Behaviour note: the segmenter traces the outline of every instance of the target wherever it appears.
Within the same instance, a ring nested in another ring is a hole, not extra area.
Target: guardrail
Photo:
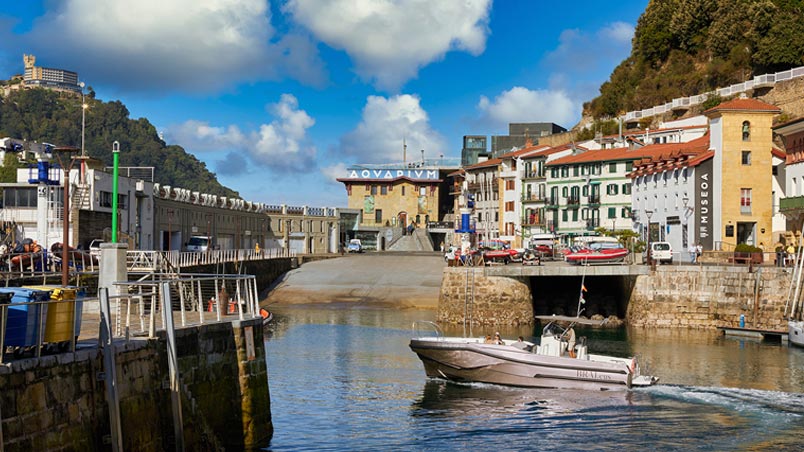
[[[61,252],[54,253],[48,250],[44,250],[40,252],[8,253],[0,257],[0,270],[7,278],[46,277],[61,273],[62,267],[62,256]],[[99,270],[97,257],[82,251],[72,250],[68,252],[68,271],[72,274],[80,272],[95,272]]]
[[[765,87],[771,87],[776,83],[804,76],[804,66],[803,66],[771,74],[765,74],[756,76],[751,80],[722,88],[718,88],[712,91],[702,94],[681,98],[677,98],[667,103],[646,109],[627,112],[624,116],[624,120],[628,122],[664,113],[677,108],[685,108],[705,102],[710,95],[717,95],[722,97],[726,97],[748,91],[754,88]]]
[[[110,317],[113,338],[155,337],[157,332],[165,329],[165,313],[170,312],[177,326],[186,327],[208,323],[261,317],[256,279],[254,275],[218,275],[194,274],[172,279],[161,279],[157,275],[148,280],[114,283],[122,294],[108,297],[111,306]],[[98,306],[101,299],[94,297],[80,297],[75,300],[49,300],[0,304],[0,364],[3,360],[3,352],[9,352],[16,357],[32,356],[67,351],[75,351],[77,338],[91,339],[98,321],[95,314],[83,314],[101,312]],[[8,328],[13,330],[14,344],[10,345],[5,341]],[[81,334],[82,325],[91,325],[91,332]],[[167,285],[168,293],[162,293]]]
[[[177,268],[192,266],[234,262],[262,260],[268,259],[296,257],[297,253],[295,250],[282,248],[268,248],[259,250],[251,249],[211,250],[200,252],[158,251],[127,251],[127,269],[132,270],[158,270],[170,267]]]

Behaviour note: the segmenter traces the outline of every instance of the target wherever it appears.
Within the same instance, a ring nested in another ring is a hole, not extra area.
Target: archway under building
[[[582,280],[584,288],[583,295],[585,302],[581,306],[581,315],[588,318],[598,314],[604,317],[615,316],[621,319],[625,318],[629,302],[636,280],[636,276],[588,276],[584,278],[580,276],[538,276],[529,278],[533,300],[534,315],[562,315],[575,316],[577,312],[579,299],[582,292]]]

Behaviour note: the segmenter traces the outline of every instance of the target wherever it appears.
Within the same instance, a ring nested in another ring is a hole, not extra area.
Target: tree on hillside
[[[121,101],[104,102],[95,99],[93,95],[86,98],[89,107],[86,112],[85,129],[85,148],[88,155],[112,166],[112,142],[119,141],[121,150],[119,163],[123,166],[155,166],[155,180],[163,184],[229,197],[239,197],[238,193],[221,185],[205,164],[179,146],[169,145],[159,138],[156,128],[145,118],[129,119],[130,113]],[[37,88],[13,92],[5,98],[0,97],[0,135],[32,141],[79,147],[81,146],[81,98],[76,96]]]

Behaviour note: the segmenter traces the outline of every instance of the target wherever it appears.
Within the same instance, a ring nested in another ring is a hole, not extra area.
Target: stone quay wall
[[[483,268],[459,267],[446,267],[444,270],[437,311],[437,321],[452,324],[462,324],[464,319],[466,300],[474,300],[472,312],[473,323],[480,325],[534,325],[533,302],[528,278],[485,276]]]
[[[252,449],[266,446],[273,432],[271,418],[267,371],[261,318],[227,323],[217,323],[176,330],[185,444],[186,450]],[[0,426],[2,430],[2,451],[103,450],[111,449],[109,410],[106,401],[105,383],[100,377],[103,370],[103,357],[97,348],[0,364]],[[167,360],[166,342],[163,336],[153,340],[137,340],[115,343],[123,450],[158,451],[175,449],[175,442]]]
[[[712,329],[719,327],[738,327],[741,314],[745,316],[746,328],[776,330],[787,330],[783,316],[791,275],[786,269],[771,267],[754,267],[753,272],[743,266],[661,266],[651,275],[638,276],[628,305],[627,318],[628,325],[643,327],[701,328]]]
[[[719,266],[691,266],[659,266],[652,274],[636,276],[627,304],[626,321],[630,326],[646,327],[689,328],[712,329],[719,327],[739,327],[741,314],[745,316],[746,328],[785,331],[784,310],[791,278],[791,270],[773,267]],[[534,323],[534,310],[531,284],[528,277],[484,276],[483,268],[448,267],[444,269],[437,311],[437,321],[450,324],[459,324],[463,322],[468,290],[468,299],[475,299],[472,314],[474,325],[529,325]],[[548,276],[540,276],[540,280],[550,281]]]

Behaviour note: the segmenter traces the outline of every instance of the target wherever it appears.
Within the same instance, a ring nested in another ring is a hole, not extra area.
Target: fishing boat
[[[477,382],[526,387],[597,390],[626,390],[636,386],[650,386],[657,382],[658,378],[642,374],[636,357],[623,358],[589,353],[585,338],[576,341],[574,326],[579,324],[590,325],[600,325],[605,322],[580,318],[584,301],[583,294],[586,290],[582,279],[578,311],[575,317],[552,316],[536,317],[546,322],[538,344],[522,340],[510,340],[470,337],[445,337],[434,322],[414,322],[414,333],[409,345],[422,361],[427,377],[442,378],[450,381]],[[419,334],[427,325],[434,333],[427,335]]]
[[[605,264],[622,262],[629,253],[627,249],[619,246],[613,247],[602,246],[598,248],[582,248],[566,254],[565,259],[568,262],[574,264]]]

